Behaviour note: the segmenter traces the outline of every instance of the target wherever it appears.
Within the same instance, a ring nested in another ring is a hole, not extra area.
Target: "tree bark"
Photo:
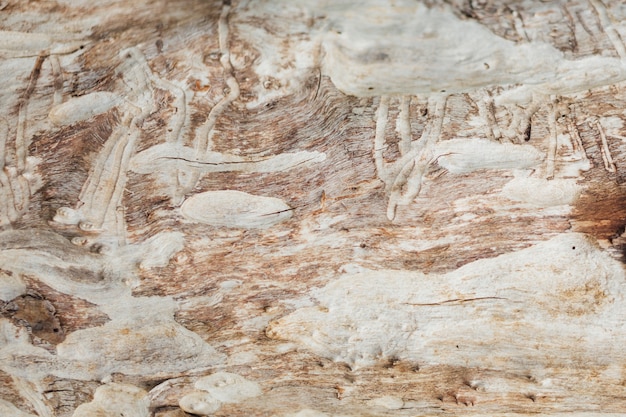
[[[216,415],[231,416],[432,415],[621,414],[626,411],[623,236],[626,225],[625,143],[626,11],[618,1],[426,1],[371,0],[358,2],[156,0],[90,2],[67,0],[28,2],[10,0],[0,3],[0,169],[0,414],[20,416],[153,416]]]

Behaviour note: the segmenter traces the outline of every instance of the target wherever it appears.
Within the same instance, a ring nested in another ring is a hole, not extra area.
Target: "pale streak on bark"
[[[592,163],[589,159],[585,149],[577,127],[574,121],[569,117],[566,122],[566,126],[569,134],[572,139],[573,148],[577,155],[579,155],[581,159],[588,163]]]
[[[26,130],[27,110],[29,99],[34,90],[41,71],[42,64],[46,57],[46,55],[42,53],[38,55],[38,56],[31,72],[27,86],[19,103],[17,128],[15,144],[16,150],[16,164],[18,172],[22,173],[26,167],[26,161],[28,149],[30,142],[26,135]]]
[[[602,126],[599,120],[595,120],[595,124],[597,128],[600,135],[601,141],[601,153],[605,169],[611,173],[616,173],[616,167],[612,158],[606,135]]]
[[[12,176],[15,181],[13,190],[14,196],[14,206],[17,213],[23,212],[27,207],[29,202],[30,196],[30,187],[25,177],[18,172],[15,172],[15,175]]]
[[[98,230],[111,221],[116,225],[116,234],[121,245],[125,244],[125,236],[120,234],[120,220],[116,209],[121,203],[124,187],[126,183],[126,171],[136,143],[139,133],[136,128],[137,117],[127,114],[120,125],[114,131],[107,141],[104,148],[96,160],[94,168],[80,195],[79,200],[85,204],[81,209],[85,214],[86,219],[89,223],[83,225],[87,232],[92,228]]]
[[[225,2],[223,5],[218,23],[218,39],[221,57],[220,62],[222,66],[224,75],[226,76],[226,83],[229,91],[210,111],[206,121],[198,130],[197,138],[194,142],[195,159],[203,160],[211,149],[213,144],[214,128],[218,118],[240,95],[240,87],[234,75],[234,69],[230,61],[229,38],[229,31],[228,22],[231,6]],[[177,172],[177,179],[181,195],[176,196],[175,204],[179,204],[186,193],[192,190],[200,178],[201,174],[197,172],[193,172],[186,177],[181,176],[181,172]]]
[[[228,20],[230,9],[230,5],[224,5],[218,23],[218,35],[220,51],[221,55],[220,62],[223,68],[223,71],[226,76],[226,83],[229,90],[226,96],[221,99],[210,111],[206,122],[201,128],[199,133],[200,139],[196,141],[195,147],[196,153],[199,158],[203,158],[212,147],[212,138],[214,134],[214,128],[218,118],[228,107],[234,101],[239,97],[240,92],[239,85],[234,75],[234,69],[230,61],[230,54],[228,42],[229,31],[228,24]]]
[[[400,103],[400,112],[397,119],[396,124],[396,130],[400,135],[399,149],[402,156],[410,151],[412,139],[411,135],[410,112],[410,106],[411,96],[402,96]]]
[[[78,224],[80,229],[86,232],[102,232],[110,226],[114,227],[113,234],[117,239],[117,243],[122,246],[126,244],[126,229],[124,221],[124,213],[117,209],[122,206],[123,194],[127,179],[126,173],[138,139],[140,135],[139,126],[152,107],[150,101],[154,95],[150,94],[148,99],[142,97],[148,91],[152,91],[150,68],[141,52],[135,48],[131,48],[124,52],[129,55],[131,68],[126,72],[132,74],[127,83],[137,102],[128,101],[122,108],[123,116],[120,124],[116,126],[96,159],[92,170],[80,193],[78,209],[83,213],[84,221]]]
[[[6,119],[0,116],[0,170],[2,170],[7,162],[5,160],[6,156],[6,144],[8,136],[8,123]]]
[[[27,399],[33,407],[39,417],[54,417],[52,411],[49,406],[47,406],[43,400],[42,391],[38,383],[28,381],[23,378],[13,375],[11,375],[13,384],[23,398]]]
[[[509,130],[506,133],[507,136],[514,137],[517,135],[523,136],[525,141],[530,139],[530,134],[526,138],[527,132],[530,133],[532,118],[541,106],[542,102],[539,100],[533,100],[527,108],[523,108],[520,112],[514,112]]]
[[[557,139],[556,112],[556,103],[555,105],[556,98],[551,96],[551,102],[549,114],[549,133],[548,152],[546,160],[546,179],[553,179],[555,174],[555,164],[558,144]]]
[[[376,114],[376,126],[374,144],[374,157],[378,176],[382,181],[387,182],[387,174],[383,156],[383,151],[385,147],[385,131],[388,117],[389,97],[385,96],[380,98],[379,105]]]
[[[174,104],[176,109],[176,114],[172,117],[174,121],[172,129],[166,133],[165,141],[169,143],[182,143],[182,134],[187,118],[187,95],[183,89],[171,82],[154,75],[148,63],[143,55],[134,48],[130,51],[133,57],[145,70],[143,73],[146,86],[149,87],[151,83],[162,89],[169,91],[175,96],[175,100]],[[173,201],[177,202],[182,198],[178,194],[180,185],[184,183],[184,174],[180,169],[176,169],[175,175],[172,181],[174,184]]]
[[[182,88],[169,81],[156,76],[152,71],[147,61],[141,52],[135,48],[131,48],[129,51],[141,70],[143,74],[141,78],[145,79],[145,85],[149,88],[151,83],[162,89],[170,92],[175,96],[175,100],[174,104],[176,109],[176,114],[173,118],[175,122],[171,131],[166,134],[166,142],[180,142],[181,133],[185,124],[187,113],[187,100],[185,92]]]
[[[166,140],[169,142],[181,143],[181,136],[187,117],[187,98],[184,90],[173,83],[155,76],[150,76],[152,82],[161,87],[167,89],[175,95],[176,99],[175,103],[176,109],[176,115],[174,116],[175,122],[171,132],[166,135]]]
[[[53,102],[53,106],[60,105],[63,101],[63,86],[64,80],[59,58],[57,55],[50,55],[50,61],[52,69],[54,87]]]
[[[494,112],[494,104],[493,97],[485,90],[481,90],[477,100],[473,100],[478,107],[479,115],[487,124],[487,134],[489,139],[500,141],[502,137],[502,134],[498,125]]]
[[[18,218],[20,214],[27,208],[30,200],[31,190],[29,182],[24,175],[29,169],[27,158],[30,141],[26,134],[27,120],[27,109],[30,98],[33,93],[39,77],[42,65],[47,56],[43,51],[38,56],[32,68],[27,85],[18,102],[18,109],[15,142],[15,165],[7,165],[6,145],[8,133],[8,126],[5,120],[0,133],[2,145],[0,168],[2,168],[2,175],[0,175],[0,184],[5,191],[3,196],[6,201],[6,214],[1,217],[0,224],[9,224]]]
[[[6,154],[6,144],[8,136],[8,123],[5,119],[0,117],[0,190],[2,190],[1,197],[2,202],[0,205],[0,226],[2,226],[10,223],[15,211],[13,205],[13,193],[10,182],[5,170],[6,160],[5,162]]]
[[[518,11],[517,10],[513,10],[512,14],[514,19],[514,23],[515,29],[520,36],[526,41],[530,42],[530,39],[525,29],[523,21]]]
[[[220,59],[226,77],[226,84],[230,90],[227,95],[218,102],[211,110],[203,129],[207,134],[200,137],[206,139],[197,142],[196,150],[201,157],[205,155],[211,148],[213,144],[212,140],[214,133],[214,128],[218,118],[228,107],[234,101],[239,97],[239,84],[235,78],[233,66],[230,62],[230,52],[228,49],[228,15],[231,7],[225,5],[222,11],[218,25],[220,52],[222,55]]]
[[[286,153],[271,157],[262,158],[251,160],[234,155],[220,154],[225,159],[218,162],[189,160],[184,158],[164,156],[156,158],[152,161],[165,160],[173,160],[190,169],[205,173],[218,172],[256,172],[263,173],[289,170],[297,166],[311,162],[318,162],[323,155],[318,153],[312,153],[304,151],[296,153]]]
[[[126,230],[124,222],[124,213],[119,211],[117,207],[122,207],[123,191],[124,191],[127,178],[126,174],[128,165],[136,144],[140,132],[134,127],[136,120],[134,117],[131,123],[131,131],[126,134],[127,138],[118,148],[115,157],[117,172],[115,178],[114,186],[107,204],[104,214],[103,223],[114,219],[114,223],[116,227],[116,235],[118,238],[118,243],[123,246],[126,242],[125,235]]]
[[[71,54],[83,48],[89,43],[82,39],[69,39],[55,38],[52,34],[4,30],[0,30],[0,56],[11,58],[27,58],[40,56],[45,51],[45,55],[66,55]]]
[[[0,213],[0,226],[4,226],[10,224],[13,218],[17,215],[13,204],[14,199],[10,181],[4,170],[0,170],[0,187],[3,191],[2,196],[2,203],[3,209]]]
[[[387,216],[389,220],[394,220],[397,206],[402,205],[410,204],[414,198],[418,195],[421,188],[423,176],[428,166],[432,161],[432,149],[441,134],[447,99],[447,95],[437,95],[430,96],[428,103],[429,115],[432,119],[427,127],[425,128],[421,138],[415,142],[412,151],[403,157],[396,163],[400,168],[392,184],[387,211]]]
[[[92,169],[87,180],[83,185],[79,198],[79,207],[81,211],[85,213],[90,221],[97,222],[97,211],[102,209],[102,200],[106,201],[109,198],[101,193],[106,190],[108,181],[103,179],[106,172],[112,170],[106,166],[109,158],[114,152],[115,148],[123,134],[123,130],[118,127],[113,130],[96,159]],[[130,118],[126,114],[121,124],[127,128],[130,127]]]

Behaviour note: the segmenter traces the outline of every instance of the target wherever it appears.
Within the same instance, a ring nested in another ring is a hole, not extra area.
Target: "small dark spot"
[[[490,69],[490,68],[489,64],[485,62],[484,65],[484,66],[486,70]]]
[[[424,108],[421,113],[422,117],[424,117],[428,116],[428,108]]]
[[[459,349],[459,345],[456,345],[456,348]]]
[[[231,6],[231,0],[223,0],[223,5],[226,6]]]
[[[439,91],[442,93],[445,93],[447,91],[444,89]]]
[[[526,142],[530,141],[531,135],[532,126],[529,122],[528,128],[527,126],[525,133],[524,131],[524,139]]]
[[[362,243],[358,246],[360,246],[360,248],[367,248],[367,244],[366,243]]]
[[[575,250],[577,248],[574,246],[572,246],[572,250]]]
[[[160,39],[158,39],[155,43],[158,53],[161,53],[163,49],[163,41]]]
[[[613,240],[618,238],[622,236],[625,232],[626,234],[626,225],[623,225],[619,227],[615,232],[609,239],[611,242],[612,244],[613,242]]]
[[[368,90],[371,90],[369,91],[374,90],[374,87],[370,87],[372,86],[368,87]]]
[[[53,331],[55,333],[57,333],[61,330],[58,328],[54,328]]]
[[[386,369],[390,369],[396,366],[400,361],[397,357],[392,357],[388,359],[388,361],[382,366]]]
[[[525,397],[529,399],[533,402],[536,402],[536,395],[534,394],[526,394]]]
[[[462,15],[466,18],[472,18],[476,17],[474,15],[471,11],[466,9],[462,9],[461,12]]]

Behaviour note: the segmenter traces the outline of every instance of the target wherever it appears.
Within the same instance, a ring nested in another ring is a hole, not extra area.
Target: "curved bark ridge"
[[[59,1],[58,8],[91,18],[70,22],[56,8],[48,18],[62,29],[48,33],[46,23],[25,32],[0,30],[1,67],[24,82],[16,87],[4,79],[0,140],[0,375],[9,381],[0,393],[0,413],[19,416],[173,415],[194,414],[325,416],[340,413],[458,413],[447,405],[483,407],[476,412],[494,412],[493,404],[510,402],[519,411],[594,410],[594,405],[570,400],[590,391],[606,399],[622,396],[624,326],[621,322],[624,270],[619,261],[623,224],[621,173],[626,71],[620,9],[596,0],[495,11],[456,3],[368,0],[355,12],[353,2],[243,1],[191,2],[162,21],[156,12],[138,14],[139,27],[119,28],[112,20],[125,19],[132,7],[169,7],[164,1],[135,6],[106,2],[96,11]],[[569,50],[545,32],[560,14],[569,16],[576,47]],[[78,384],[90,393],[61,398],[53,384]],[[12,23],[41,12],[26,5],[11,12]],[[299,404],[285,404],[296,391]],[[109,20],[103,10],[120,13]],[[378,386],[384,372],[390,382]]]

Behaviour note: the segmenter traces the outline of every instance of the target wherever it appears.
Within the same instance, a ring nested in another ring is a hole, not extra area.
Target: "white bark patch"
[[[619,360],[623,343],[626,338],[626,329],[620,320],[625,289],[623,267],[580,234],[565,234],[524,250],[474,262],[444,275],[427,275],[417,272],[382,270],[345,275],[311,294],[318,300],[318,306],[301,308],[287,316],[270,323],[266,332],[272,338],[294,341],[322,356],[355,366],[367,366],[390,357],[413,360],[423,363],[494,368],[505,366],[509,370],[531,366],[542,367],[559,357],[570,358],[572,350],[590,363],[602,364]],[[527,349],[537,343],[545,349]]]
[[[347,9],[335,14],[337,33],[327,36],[324,43],[326,54],[324,70],[339,89],[349,94],[358,96],[390,94],[415,94],[437,92],[462,92],[497,83],[512,84],[523,80],[532,83],[542,82],[555,77],[554,70],[562,54],[548,44],[520,45],[496,36],[485,27],[472,20],[460,20],[449,11],[436,8],[430,9],[419,3],[405,1],[392,5],[379,1],[370,1],[365,4],[358,13],[350,13]]]
[[[322,412],[317,410],[309,409],[303,409],[296,413],[290,414],[286,414],[285,417],[329,417],[328,414]]]
[[[144,174],[159,172],[170,169],[181,169],[197,171],[202,173],[221,172],[260,172],[264,173],[284,171],[307,164],[324,161],[326,157],[325,153],[303,151],[292,153],[286,153],[273,156],[253,158],[209,151],[204,154],[202,158],[196,158],[194,149],[179,144],[163,143],[151,147],[139,153],[132,158],[130,168],[133,172]]]
[[[111,252],[110,257],[124,262],[130,264],[134,263],[138,265],[140,269],[147,269],[157,267],[163,267],[167,265],[174,254],[182,250],[184,246],[184,235],[180,232],[163,232],[156,235],[139,244],[122,247]]]
[[[111,383],[111,384],[101,386],[97,389],[91,402],[79,406],[72,415],[72,417],[90,417],[113,416],[136,417],[147,417],[150,415],[149,408],[149,402],[147,398],[147,392],[139,388],[132,385],[126,384]]]
[[[461,20],[446,8],[428,8],[420,3],[408,1],[393,2],[373,0],[360,5],[359,13],[353,13],[352,5],[336,6],[328,11],[331,31],[324,37],[323,46],[325,53],[323,68],[338,88],[349,95],[370,96],[400,94],[425,94],[439,92],[453,93],[470,91],[489,86],[523,83],[552,94],[568,94],[597,86],[618,82],[626,76],[619,59],[595,57],[574,61],[566,60],[562,53],[551,45],[542,42],[516,43],[497,36],[484,26],[473,20]]]
[[[391,410],[397,410],[401,409],[404,405],[404,401],[400,398],[392,396],[383,396],[385,397],[374,398],[366,403],[371,406],[385,408]]]
[[[265,228],[290,218],[293,210],[282,200],[277,198],[258,196],[234,190],[224,190],[220,191],[210,191],[197,194],[187,199],[180,208],[184,217],[192,221],[211,225],[241,228]]]
[[[13,299],[26,292],[26,286],[20,277],[16,274],[9,274],[0,270],[0,300],[5,301],[9,301]]]
[[[36,55],[41,51],[48,51],[50,55],[57,54],[67,54],[75,51],[85,44],[85,41],[69,34],[54,34],[13,31],[0,30],[0,53],[4,53],[14,57],[23,57]]]
[[[198,380],[194,385],[195,388],[209,393],[218,400],[225,403],[237,403],[253,397],[259,396],[262,392],[260,386],[256,382],[250,381],[240,375],[224,372],[218,372]]]
[[[179,325],[171,319],[167,319],[162,322],[132,322],[113,321],[102,326],[76,331],[70,334],[63,343],[57,346],[58,358],[74,362],[77,366],[71,373],[78,378],[102,378],[116,372],[122,372],[128,375],[141,375],[178,372],[197,367],[214,365],[223,361],[223,356],[203,341],[201,337]]]
[[[65,361],[73,364],[71,368],[57,370],[55,374],[67,374],[80,379],[100,379],[116,372],[122,372],[128,375],[140,375],[179,372],[189,369],[222,363],[225,358],[207,343],[197,334],[183,327],[174,320],[174,312],[177,307],[176,303],[169,297],[139,297],[122,296],[100,307],[112,320],[104,325],[76,331],[70,334],[65,341],[57,346],[57,355],[60,361]]]
[[[86,94],[80,97],[72,98],[67,101],[52,108],[48,116],[51,122],[56,125],[63,125],[72,124],[80,121],[87,120],[95,116],[106,112],[119,104],[122,100],[115,93],[105,92],[93,92],[95,93]]]
[[[516,178],[505,185],[501,193],[509,199],[529,204],[535,207],[542,208],[561,205],[568,205],[573,204],[580,194],[582,190],[582,186],[578,185],[576,179],[557,179],[549,180],[538,178]]]
[[[218,372],[211,375],[198,379],[193,386],[200,391],[195,391],[182,397],[179,401],[179,406],[183,411],[194,414],[203,416],[212,414],[221,408],[222,403],[238,403],[262,394],[261,388],[256,382],[250,381],[239,375],[226,372]]]
[[[196,391],[182,397],[179,402],[180,408],[187,413],[190,413],[195,415],[206,416],[211,415],[217,411],[218,411],[221,406],[221,402],[214,398],[213,398],[211,394],[206,392],[200,392]]]
[[[20,378],[31,379],[41,378],[50,373],[54,366],[55,357],[43,348],[33,346],[30,342],[30,336],[25,328],[19,328],[13,325],[8,319],[0,318],[0,369],[4,372]]]
[[[452,173],[457,174],[467,173],[482,169],[520,169],[529,168],[539,165],[543,158],[543,154],[532,145],[516,145],[509,143],[498,143],[483,139],[453,139],[437,143],[435,153],[437,157],[438,164]]]

